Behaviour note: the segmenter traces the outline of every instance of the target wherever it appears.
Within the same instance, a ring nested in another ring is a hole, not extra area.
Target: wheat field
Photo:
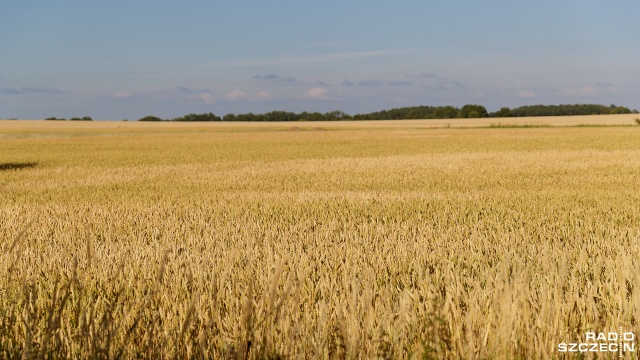
[[[583,340],[585,332],[629,331],[639,335],[640,285],[640,129],[630,116],[574,118],[485,119],[483,124],[452,119],[449,124],[429,121],[268,124],[203,124],[94,122],[0,121],[0,358],[88,358],[337,359],[384,358],[542,359],[604,356],[592,353],[560,353],[558,343]],[[624,358],[637,358],[637,349],[620,355]]]

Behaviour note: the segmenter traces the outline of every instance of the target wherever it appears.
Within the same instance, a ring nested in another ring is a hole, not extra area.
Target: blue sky
[[[91,116],[95,119],[136,119],[149,114],[169,118],[193,112],[236,113],[282,110],[299,112],[341,110],[353,114],[404,106],[483,104],[492,112],[500,107],[539,104],[585,103],[614,104],[640,109],[640,2],[636,0],[557,0],[359,1],[259,1],[239,0],[224,2],[195,0],[173,1],[0,0],[0,118],[29,118]]]

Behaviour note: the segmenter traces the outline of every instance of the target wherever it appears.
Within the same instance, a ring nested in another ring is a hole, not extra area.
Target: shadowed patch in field
[[[323,131],[327,129],[320,127],[314,127],[310,128],[304,127],[290,127],[286,129],[283,130],[286,131]]]
[[[37,163],[33,162],[20,162],[16,163],[0,163],[0,171],[15,170],[30,168],[37,166]]]

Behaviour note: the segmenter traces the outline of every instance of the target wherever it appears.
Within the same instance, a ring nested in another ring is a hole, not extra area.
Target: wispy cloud
[[[348,79],[346,79],[340,84],[343,86],[363,86],[367,87],[380,86],[410,86],[415,84],[409,81],[399,80],[379,80],[375,79],[369,80],[361,80],[355,83]]]
[[[305,96],[306,98],[324,100],[329,100],[330,98],[328,95],[328,90],[323,88],[317,87],[313,87],[315,88],[311,88],[306,92]]]
[[[440,90],[444,91],[449,90],[451,89],[441,84],[432,85],[428,84],[422,84],[422,88],[426,90]]]
[[[188,94],[194,94],[209,93],[212,92],[208,89],[201,89],[191,88],[184,86],[176,86],[176,89],[180,92],[182,92]]]
[[[576,97],[595,97],[603,95],[608,92],[611,92],[606,89],[601,89],[594,86],[583,86],[585,87],[566,88],[561,91],[561,95],[565,96]]]
[[[422,79],[443,80],[448,80],[448,79],[437,74],[432,72],[421,72],[423,73],[415,74],[405,74],[405,76],[410,78],[417,79]]]
[[[282,83],[293,83],[298,81],[295,77],[287,76],[289,77],[284,77],[272,74],[267,74],[269,75],[259,76],[260,75],[253,76],[254,79],[261,80],[267,80],[274,81]]]
[[[362,86],[384,86],[385,84],[385,82],[378,80],[362,80],[357,82],[357,85]]]
[[[424,89],[429,90],[465,90],[468,88],[461,82],[441,75],[434,72],[422,72],[420,73],[410,74],[412,73],[405,74],[405,77],[409,78],[414,79],[420,83]]]
[[[61,90],[56,88],[46,87],[22,87],[18,88],[10,87],[4,87],[0,89],[0,94],[18,95],[23,94],[65,94],[65,92]]]
[[[387,85],[396,86],[409,86],[414,85],[414,83],[409,81],[398,80],[395,80],[387,82]]]
[[[461,82],[456,80],[452,80],[445,78],[426,78],[420,82],[423,88],[427,90],[447,90],[447,91],[451,90],[460,91],[467,90],[467,87]]]
[[[261,91],[257,93],[257,99],[260,100],[269,100],[273,97],[272,96],[269,92],[265,91]]]
[[[241,89],[233,89],[225,91],[216,91],[205,88],[193,88],[181,85],[176,87],[172,90],[165,90],[146,92],[138,92],[120,91],[104,97],[98,97],[95,99],[106,101],[130,102],[133,101],[159,101],[172,102],[184,104],[209,104],[244,103],[263,103],[278,100],[269,91],[258,91],[252,92]]]
[[[14,88],[2,87],[4,88],[0,88],[0,94],[10,95],[21,94],[23,93],[18,89]]]
[[[202,93],[194,95],[190,98],[192,99],[199,100],[207,104],[212,104],[216,103],[216,98],[213,94],[209,93]]]
[[[626,91],[619,88],[614,83],[600,82],[592,85],[558,88],[560,87],[531,87],[516,85],[511,85],[503,86],[500,92],[501,96],[514,98],[527,99],[543,99],[545,102],[548,99],[555,99],[556,102],[569,101],[592,101],[589,99],[594,99],[599,100],[606,97],[619,94]]]
[[[224,98],[231,101],[250,100],[252,100],[251,99],[248,94],[241,90],[239,90],[235,89],[228,92],[224,95]]]
[[[258,79],[271,80],[278,79],[279,77],[279,76],[272,74],[267,74],[269,75],[259,76],[260,75],[253,76],[254,79]]]
[[[177,86],[176,89],[181,93],[187,94],[189,99],[190,100],[198,102],[203,102],[207,104],[212,104],[216,102],[216,98],[213,94],[211,90],[207,89],[190,88],[185,86]]]
[[[124,102],[128,103],[137,102],[155,98],[151,93],[142,92],[144,93],[135,93],[128,91],[118,91],[106,96],[99,96],[93,97],[93,101],[106,102],[114,101],[119,102]]]
[[[538,97],[538,95],[535,91],[529,90],[520,90],[515,93],[521,98],[534,98]]]
[[[231,60],[208,63],[201,66],[207,68],[239,67],[256,66],[272,66],[304,64],[325,63],[363,58],[389,55],[395,53],[390,51],[362,51],[358,52],[340,52],[319,54],[301,55],[287,55],[278,57],[264,58],[242,58]]]

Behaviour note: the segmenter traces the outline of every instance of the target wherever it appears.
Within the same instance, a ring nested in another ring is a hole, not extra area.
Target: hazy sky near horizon
[[[239,0],[226,2],[206,1],[122,0],[100,1],[62,0],[0,0],[0,118],[29,118],[91,116],[95,119],[136,119],[149,114],[169,118],[191,113],[213,112],[217,114],[277,111],[342,111],[352,114],[405,106],[482,104],[492,111],[504,106],[576,103],[617,104],[640,110],[640,2],[636,0],[568,0],[512,1],[502,0],[412,1],[334,1]]]

